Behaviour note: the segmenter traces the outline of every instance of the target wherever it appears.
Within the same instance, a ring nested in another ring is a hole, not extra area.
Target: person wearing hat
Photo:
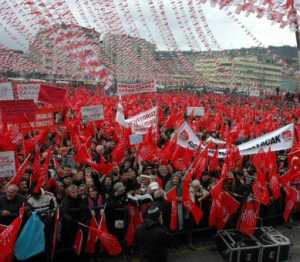
[[[166,229],[162,226],[162,222],[161,212],[158,206],[154,205],[148,209],[146,218],[143,224],[137,229],[136,234],[136,243],[138,247],[139,253],[139,257],[141,262],[164,262],[168,261],[168,249],[167,249],[169,241],[169,235]]]
[[[105,213],[107,224],[108,229],[110,233],[114,234],[123,245],[129,221],[128,205],[128,201],[126,193],[126,188],[122,182],[117,182],[113,185],[113,189],[111,197],[106,200]]]

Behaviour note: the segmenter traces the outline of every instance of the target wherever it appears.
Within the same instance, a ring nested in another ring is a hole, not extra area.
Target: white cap
[[[149,189],[152,191],[159,189],[159,184],[156,182],[151,182],[149,185]]]

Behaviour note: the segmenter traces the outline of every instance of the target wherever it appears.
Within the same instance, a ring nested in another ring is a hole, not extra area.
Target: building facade
[[[211,87],[216,88],[224,88],[235,89],[243,91],[249,91],[252,89],[260,89],[264,88],[272,91],[277,89],[275,88],[280,88],[282,80],[282,67],[278,65],[261,61],[256,56],[246,56],[245,57],[241,57],[201,58],[198,59],[195,64],[195,70],[203,75],[203,76],[208,82]]]

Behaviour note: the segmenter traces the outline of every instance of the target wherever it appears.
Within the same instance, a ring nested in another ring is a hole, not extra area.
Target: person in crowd
[[[125,235],[127,231],[129,219],[128,206],[128,200],[126,194],[126,189],[122,182],[118,182],[114,184],[113,189],[112,195],[105,203],[105,214],[107,221],[108,230],[118,238],[120,242],[124,243]]]
[[[24,197],[18,194],[19,190],[18,186],[17,186],[13,184],[7,186],[5,191],[5,195],[0,196],[0,224],[7,225],[8,225],[19,215],[19,211],[22,206],[24,202]]]
[[[178,188],[177,189],[177,200],[178,218],[178,228],[179,230],[183,230],[184,224],[184,211],[182,203],[182,194],[183,192],[181,179],[183,175],[183,173],[182,171],[178,171],[174,173],[173,174],[171,178],[167,183],[165,187],[165,191],[167,192],[170,190],[174,187]]]
[[[63,247],[69,251],[72,250],[76,233],[79,228],[80,228],[79,223],[87,224],[90,218],[90,212],[88,208],[87,201],[83,200],[79,195],[78,188],[76,185],[70,185],[66,190],[66,195],[62,202],[61,206],[62,222],[61,236]]]
[[[101,211],[105,210],[104,209],[104,203],[103,198],[99,193],[95,187],[89,187],[88,190],[88,207],[92,214],[96,217],[97,221],[99,221]]]
[[[144,224],[140,226],[137,230],[136,235],[136,241],[138,248],[140,260],[142,262],[168,262],[168,243],[170,238],[168,232],[162,224],[162,216],[159,207],[154,205],[148,209],[146,218]]]
[[[23,179],[22,179],[19,185],[19,194],[21,195],[26,199],[29,193],[29,185],[27,180]]]

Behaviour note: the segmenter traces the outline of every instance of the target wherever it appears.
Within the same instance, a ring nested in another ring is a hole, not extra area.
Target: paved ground
[[[212,236],[207,239],[200,236],[197,241],[195,245],[196,249],[195,251],[190,250],[181,243],[178,247],[170,249],[169,254],[170,254],[169,259],[170,262],[224,262],[223,258],[219,254],[214,243],[214,237]],[[281,226],[277,228],[281,233],[290,238],[293,244],[290,255],[291,255],[289,262],[300,262],[300,224],[290,229],[284,226]],[[124,258],[118,257],[120,258],[105,258],[100,261],[115,262],[122,262],[129,261]],[[135,262],[140,261],[136,258],[132,258],[131,262]]]

